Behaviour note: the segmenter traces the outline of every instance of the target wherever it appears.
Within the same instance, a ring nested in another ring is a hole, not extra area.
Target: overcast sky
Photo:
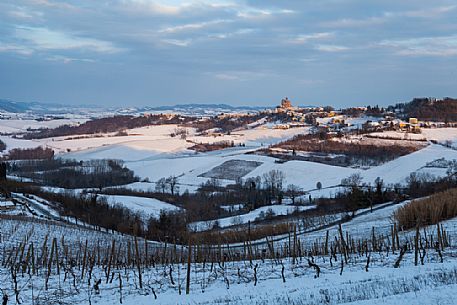
[[[152,106],[191,103],[226,103],[236,105],[276,105],[282,97],[288,96],[294,104],[342,106],[376,104],[385,105],[401,101],[407,101],[416,96],[457,96],[457,4],[455,0],[363,0],[227,1],[97,0],[59,1],[55,0],[0,0],[0,97],[24,101],[96,104],[110,106],[148,105]]]

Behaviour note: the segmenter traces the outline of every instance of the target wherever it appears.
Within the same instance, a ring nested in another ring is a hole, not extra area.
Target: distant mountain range
[[[0,99],[0,113],[12,114],[23,117],[64,116],[66,117],[75,115],[89,117],[95,117],[115,115],[136,115],[144,113],[176,113],[184,115],[197,116],[210,116],[222,113],[255,112],[275,108],[272,106],[235,106],[224,104],[200,104],[196,103],[190,104],[182,104],[169,106],[113,107],[104,107],[89,105],[83,105],[79,106],[73,105],[66,105],[54,103],[30,102],[21,102],[4,99]],[[301,106],[304,107],[313,107],[311,106]]]
[[[14,113],[22,113],[32,109],[35,104],[36,103],[25,103],[12,101],[8,100],[0,99],[0,111]]]
[[[88,113],[94,110],[101,110],[103,109],[87,105],[83,106],[79,106],[65,105],[54,103],[30,102],[20,102],[9,100],[4,99],[0,99],[0,112],[7,113],[16,114],[43,115],[53,115],[76,114],[81,114]]]
[[[178,113],[186,115],[212,115],[222,113],[247,112],[254,112],[266,109],[272,107],[258,106],[233,106],[225,104],[185,104],[169,106],[161,106],[153,107],[149,106],[139,107],[113,107],[105,108],[97,106],[85,105],[79,106],[69,105],[65,105],[54,103],[28,102],[20,102],[4,99],[0,99],[0,112],[14,114],[24,114],[41,116],[46,115],[56,115],[77,114],[95,116],[105,115],[128,114],[134,115],[144,113]]]
[[[123,108],[117,109],[117,113],[138,113],[151,112],[155,113],[162,112],[168,112],[184,114],[191,115],[212,115],[222,113],[247,112],[255,112],[266,109],[272,107],[258,106],[233,106],[225,104],[179,104],[181,105],[149,107],[151,106],[139,107]]]

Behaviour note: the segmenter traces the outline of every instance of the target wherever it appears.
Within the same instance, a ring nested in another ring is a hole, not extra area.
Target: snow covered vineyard
[[[242,245],[203,245],[190,243],[186,246],[146,242],[142,239],[103,232],[74,225],[5,215],[0,219],[1,247],[0,287],[12,304],[246,304],[318,304],[377,304],[381,301],[387,304],[398,304],[398,299],[416,304],[453,304],[451,293],[457,286],[457,248],[454,242],[457,237],[457,218],[418,230],[400,232],[390,220],[393,207],[388,207],[359,215],[349,222],[305,234],[292,233],[281,239],[268,238],[263,242],[247,242]]]

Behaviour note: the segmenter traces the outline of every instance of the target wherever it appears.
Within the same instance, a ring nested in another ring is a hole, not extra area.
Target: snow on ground
[[[244,208],[244,204],[234,204],[230,205],[221,205],[220,208],[226,211],[231,212],[240,210]]]
[[[343,120],[353,128],[357,128],[361,129],[363,124],[367,122],[368,121],[377,122],[381,119],[379,117],[365,116],[355,117],[351,117],[344,115],[338,115],[331,117],[317,118],[316,121],[321,125],[326,125],[333,122],[335,120]]]
[[[377,177],[381,177],[385,183],[404,183],[406,178],[413,172],[415,172],[423,167],[427,163],[443,157],[448,160],[457,159],[457,151],[438,145],[432,144],[420,150],[398,158],[394,160],[373,168],[360,172],[365,182],[373,182]]]
[[[443,141],[449,140],[454,142],[457,141],[457,128],[437,128],[429,129],[423,128],[422,130],[422,134],[429,140],[435,140],[441,142],[445,142]]]
[[[164,140],[144,141],[127,141],[91,149],[87,149],[73,153],[62,155],[66,158],[81,160],[104,159],[119,159],[127,162],[132,161],[138,161],[151,159],[156,157],[161,154],[166,153],[170,155],[174,151],[178,152],[185,151],[188,145],[187,145],[178,139],[162,139]],[[74,150],[81,150],[80,146]]]
[[[232,133],[235,135],[240,135],[247,146],[259,146],[275,144],[282,141],[289,139],[296,135],[309,133],[309,127],[301,127],[286,129],[272,129],[264,128],[263,126],[252,129],[245,130]]]
[[[377,209],[370,213],[368,208],[364,211],[360,210],[356,213],[361,215],[342,225],[343,231],[348,232],[350,236],[362,239],[369,239],[372,233],[372,228],[375,228],[375,233],[381,235],[379,234],[389,235],[393,221],[392,215],[398,208],[410,202],[409,201],[405,201],[396,205],[384,204]],[[317,239],[324,240],[327,230],[328,230],[331,238],[338,235],[338,225],[331,226],[332,227],[305,234],[303,237],[306,244],[311,244],[317,240]]]
[[[195,135],[195,130],[191,128],[187,128],[189,135],[186,140],[179,137],[170,137],[171,133],[175,132],[177,125],[160,125],[158,126],[150,126],[128,130],[129,136],[117,137],[98,137],[66,140],[69,137],[62,137],[42,140],[43,144],[53,148],[60,152],[64,152],[68,149],[75,153],[65,154],[65,157],[85,160],[89,159],[108,158],[118,158],[127,161],[136,161],[147,160],[155,157],[156,155],[166,153],[172,154],[183,153],[189,153],[188,148],[194,145],[192,142],[199,143],[212,143],[222,141],[234,141],[236,144],[243,143],[250,147],[257,147],[268,144],[276,143],[291,137],[297,134],[307,133],[310,128],[296,128],[285,130],[257,128],[234,132],[232,134],[215,137],[211,136],[203,136]]]
[[[19,139],[16,139],[9,136],[1,136],[0,134],[0,140],[5,143],[7,147],[5,151],[4,152],[0,152],[0,155],[5,153],[10,150],[18,148],[25,149],[31,148],[35,148],[43,145],[42,143],[35,141]]]
[[[455,304],[454,294],[457,287],[457,271],[456,248],[453,246],[443,251],[443,263],[439,262],[438,254],[430,248],[425,254],[424,265],[414,266],[414,251],[407,251],[398,269],[393,266],[398,257],[398,251],[394,254],[383,251],[371,253],[368,271],[364,270],[368,259],[363,255],[351,255],[340,275],[340,257],[330,265],[329,256],[300,257],[294,264],[291,258],[272,260],[238,261],[219,264],[192,264],[190,276],[190,294],[184,294],[186,264],[164,265],[157,265],[142,268],[143,288],[139,288],[135,269],[127,267],[120,272],[116,268],[114,281],[105,281],[107,271],[97,266],[90,272],[95,280],[102,279],[99,293],[95,293],[87,283],[87,278],[81,279],[81,269],[74,268],[75,280],[62,280],[63,276],[52,272],[49,281],[49,290],[42,289],[45,280],[40,275],[33,277],[33,291],[28,283],[29,277],[16,277],[21,288],[20,294],[23,304],[32,304],[31,296],[40,297],[46,304],[55,299],[60,303],[80,305],[90,303],[102,305],[121,304],[131,305],[162,304],[167,305],[182,304],[205,305],[210,304],[265,305],[272,304],[285,305],[352,304],[356,305],[399,304],[432,305],[430,304],[451,305]],[[85,239],[89,238],[89,244],[96,245],[109,249],[112,238],[116,238],[117,242],[124,237],[73,227],[37,223],[33,226],[25,224],[19,226],[17,221],[3,219],[0,224],[5,246],[15,245],[23,240],[26,234],[30,234],[28,240],[41,245],[44,238],[48,236],[48,245],[54,236],[60,241],[64,235],[66,245],[73,246],[73,252],[84,244]],[[12,283],[9,269],[0,267],[0,283]],[[320,277],[315,277],[315,270],[308,265],[308,258],[313,260],[321,269]],[[14,297],[13,285],[5,285],[4,292]],[[122,289],[120,289],[118,277],[122,277]],[[256,283],[254,283],[254,265],[256,269]],[[455,232],[452,232],[451,240],[455,240]]]
[[[119,204],[124,207],[134,212],[138,212],[145,215],[147,217],[149,216],[157,218],[159,217],[162,210],[167,211],[178,211],[181,209],[174,205],[152,198],[138,197],[134,196],[112,195],[99,195],[99,198],[104,198],[111,205]]]
[[[457,128],[422,128],[419,134],[414,133],[410,133],[399,131],[390,131],[378,132],[370,133],[370,135],[375,136],[381,138],[387,138],[385,137],[398,139],[417,140],[435,140],[439,142],[444,142],[448,140],[452,142],[457,141]]]
[[[87,137],[76,139],[69,137],[60,137],[40,140],[46,145],[64,154],[68,149],[72,152],[62,155],[67,158],[74,158],[84,160],[106,158],[116,159],[116,158],[130,161],[146,159],[159,153],[183,151],[192,145],[179,137],[172,138],[170,134],[174,132],[178,125],[159,125],[157,126],[150,126],[128,130],[128,136],[116,136],[112,134],[102,137],[97,137],[93,135],[86,135]]]
[[[285,184],[295,184],[307,191],[312,190],[320,195],[312,196],[314,197],[336,191],[326,188],[340,184],[341,180],[359,171],[366,183],[373,183],[377,177],[381,177],[385,183],[404,183],[406,178],[413,172],[422,171],[428,171],[437,176],[443,176],[446,172],[429,169],[422,169],[426,163],[443,157],[448,160],[457,159],[457,151],[438,145],[432,144],[418,151],[367,170],[359,170],[350,168],[333,166],[319,163],[304,161],[290,161],[283,163],[276,163],[274,158],[244,153],[251,151],[249,148],[238,148],[208,153],[177,155],[173,157],[166,155],[158,156],[156,160],[132,162],[125,164],[142,178],[147,178],[151,181],[156,181],[162,177],[173,175],[178,176],[183,189],[196,187],[209,179],[199,176],[205,173],[229,160],[240,160],[262,162],[261,165],[243,177],[245,179],[251,177],[261,176],[272,170],[281,170],[285,175]],[[315,190],[317,182],[321,182],[323,189],[318,191]],[[231,181],[222,181],[223,185]]]
[[[399,304],[430,305],[434,304],[447,305],[455,304],[454,292],[457,287],[455,275],[457,264],[453,258],[449,258],[442,264],[432,261],[423,266],[416,267],[412,265],[413,255],[406,255],[404,266],[399,269],[392,267],[395,257],[383,258],[376,254],[372,254],[371,260],[376,262],[371,264],[368,273],[364,269],[364,260],[346,267],[341,276],[339,272],[339,266],[328,267],[328,259],[319,278],[314,278],[314,271],[308,267],[306,260],[295,265],[285,262],[285,283],[281,277],[281,266],[271,261],[256,262],[259,282],[253,286],[251,268],[245,263],[237,263],[232,266],[226,267],[219,279],[210,285],[191,286],[191,291],[189,295],[180,295],[171,289],[158,293],[156,302],[166,305],[171,304],[194,305],[213,304],[264,305],[272,304],[285,305],[352,304],[356,305]],[[122,304],[133,305],[154,304],[150,295],[128,295]],[[101,296],[95,296],[98,305],[113,304],[107,299],[116,297],[106,292]],[[318,264],[325,265],[319,257]],[[237,271],[242,274],[241,279],[237,275]]]
[[[263,126],[234,132],[230,135],[219,137],[211,137],[197,136],[194,129],[189,129],[189,139],[198,142],[228,140],[233,140],[245,143],[247,147],[236,147],[218,151],[198,153],[187,149],[194,144],[178,137],[170,137],[178,125],[159,125],[128,130],[129,136],[94,137],[70,140],[66,137],[28,141],[2,136],[9,148],[18,147],[34,147],[42,145],[54,148],[65,158],[74,158],[83,160],[105,158],[123,159],[127,167],[133,170],[141,179],[148,179],[151,183],[132,184],[126,187],[145,190],[154,189],[154,183],[161,178],[173,175],[179,177],[180,191],[195,191],[201,183],[209,180],[201,175],[230,160],[238,160],[262,162],[260,166],[246,174],[243,178],[262,176],[272,170],[281,170],[285,175],[285,185],[294,184],[306,191],[313,191],[312,197],[330,196],[338,190],[329,188],[340,184],[341,180],[358,171],[367,183],[372,183],[377,177],[381,177],[385,183],[403,183],[411,172],[428,172],[436,176],[443,176],[445,171],[424,167],[426,163],[443,157],[448,160],[457,159],[457,151],[438,145],[431,145],[418,151],[378,166],[364,170],[332,166],[319,163],[303,161],[291,161],[283,163],[276,163],[274,158],[245,153],[251,152],[263,144],[274,143],[291,137],[297,134],[308,132],[308,128],[274,129]],[[442,128],[440,129],[424,129],[422,134],[418,136],[441,140],[457,138],[457,128]],[[222,186],[234,182],[229,180],[220,180]],[[315,190],[317,181],[322,183],[322,190]],[[69,149],[71,153],[65,153]]]
[[[389,138],[401,140],[425,140],[427,139],[426,135],[422,134],[410,133],[399,131],[386,131],[382,132],[374,132],[368,135],[380,138]]]
[[[26,196],[22,194],[16,193],[11,194],[15,199],[23,202],[33,211],[39,216],[44,217],[51,219],[59,219],[60,215],[52,205],[50,202],[39,197],[34,195],[28,195]]]
[[[71,125],[83,123],[88,120],[84,118],[74,118],[72,119],[60,119],[39,121],[35,120],[26,119],[20,120],[22,119],[12,119],[4,120],[0,119],[0,133],[12,133],[25,132],[29,129],[51,128],[55,128],[64,125]]]
[[[342,179],[347,177],[353,173],[357,172],[355,169],[328,165],[320,163],[304,161],[290,161],[283,163],[274,163],[275,158],[265,157],[260,158],[264,163],[245,177],[262,176],[272,170],[281,170],[285,175],[285,185],[294,184],[306,190],[311,190],[316,188],[317,182],[321,182],[323,187],[338,185]]]
[[[235,225],[246,224],[249,222],[253,222],[259,219],[263,219],[266,216],[271,213],[271,216],[288,215],[293,213],[297,211],[303,211],[316,208],[313,206],[301,206],[279,205],[269,205],[271,206],[266,206],[253,210],[248,213],[214,220],[196,222],[189,224],[189,228],[194,231],[205,231],[213,228],[217,223],[219,227],[223,228]]]
[[[201,175],[220,165],[229,160],[238,160],[262,162],[262,164],[243,177],[245,178],[260,176],[272,170],[278,170],[283,171],[286,177],[285,184],[295,184],[306,190],[315,189],[317,181],[320,181],[324,187],[338,185],[342,179],[357,171],[353,169],[338,167],[318,163],[302,161],[290,161],[282,164],[276,163],[274,158],[244,153],[250,150],[239,148],[234,149],[209,153],[179,156],[168,158],[164,156],[155,160],[132,162],[126,163],[126,166],[131,169],[142,178],[147,178],[151,181],[157,181],[158,179],[172,175],[178,176],[182,191],[188,188],[197,187],[202,183],[206,182],[209,178],[201,177]],[[221,180],[222,185],[235,182],[233,181]]]
[[[142,179],[148,179],[153,183],[161,178],[173,175],[179,177],[180,191],[188,190],[195,191],[200,184],[205,182],[209,179],[200,176],[205,173],[229,160],[238,160],[262,162],[258,167],[243,177],[245,179],[251,177],[262,176],[272,170],[281,170],[285,175],[285,181],[284,185],[293,184],[297,185],[306,191],[313,190],[313,197],[320,197],[335,194],[337,190],[329,188],[340,184],[341,180],[356,172],[360,173],[366,183],[373,183],[377,177],[381,177],[385,183],[404,183],[406,178],[413,172],[429,172],[437,176],[443,176],[446,171],[429,168],[423,168],[427,163],[443,157],[448,160],[457,159],[457,151],[438,145],[429,145],[421,150],[367,170],[360,170],[344,167],[338,167],[319,163],[304,161],[290,161],[283,163],[275,163],[275,158],[245,153],[252,150],[249,148],[237,147],[230,149],[205,153],[188,153],[184,152],[173,155],[164,153],[153,155],[141,160],[126,162],[126,166],[132,170]],[[145,190],[154,189],[155,185],[151,183],[136,183],[130,188]],[[323,189],[315,191],[317,182],[321,182]],[[220,180],[223,185],[235,182],[226,180]],[[121,145],[118,149],[125,149]]]

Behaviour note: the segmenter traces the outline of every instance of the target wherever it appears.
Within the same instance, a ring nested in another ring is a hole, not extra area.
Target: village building
[[[280,105],[276,107],[276,111],[279,112],[287,112],[293,109],[291,101],[287,98],[289,97],[284,97],[286,98],[282,99]]]

